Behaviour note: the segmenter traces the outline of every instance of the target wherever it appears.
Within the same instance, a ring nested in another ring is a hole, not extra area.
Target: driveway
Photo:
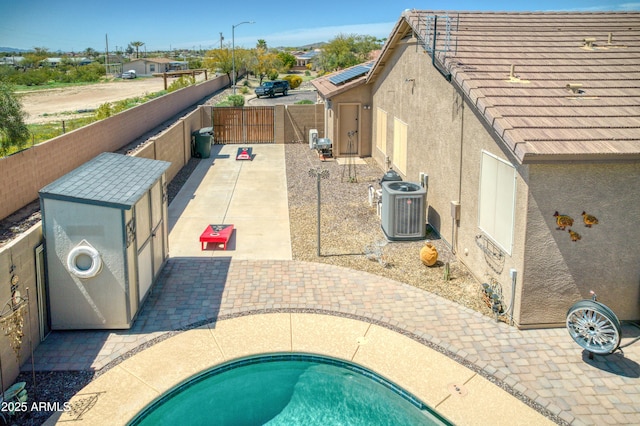
[[[302,100],[309,100],[315,103],[317,99],[317,91],[313,90],[306,89],[302,90],[290,90],[287,96],[278,95],[272,98],[264,97],[258,98],[254,95],[247,100],[247,106],[270,106],[282,104],[288,104],[286,105],[294,104]]]

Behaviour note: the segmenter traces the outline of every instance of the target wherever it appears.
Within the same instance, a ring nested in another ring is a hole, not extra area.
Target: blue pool
[[[255,357],[234,362],[209,370],[168,392],[137,415],[129,424],[134,425],[288,425],[449,425],[447,421],[410,394],[372,372],[357,365],[324,357],[295,354],[284,354]]]

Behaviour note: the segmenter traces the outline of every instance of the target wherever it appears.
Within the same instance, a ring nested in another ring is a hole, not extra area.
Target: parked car
[[[280,93],[286,96],[288,92],[289,88],[289,82],[285,80],[274,80],[265,82],[260,86],[255,89],[255,93],[258,98],[261,96],[266,96],[273,97],[276,93]]]
[[[122,72],[121,78],[126,79],[135,79],[137,76],[135,71],[134,70],[130,70],[123,73]]]

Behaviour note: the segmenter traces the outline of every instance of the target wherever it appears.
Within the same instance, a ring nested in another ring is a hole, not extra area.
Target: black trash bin
[[[192,132],[192,156],[199,158],[208,158],[210,157],[212,141],[213,137],[213,127],[206,127]]]

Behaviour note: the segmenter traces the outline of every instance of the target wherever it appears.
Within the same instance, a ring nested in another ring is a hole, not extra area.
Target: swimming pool
[[[283,354],[254,357],[230,363],[207,371],[166,393],[138,414],[129,424],[133,426],[190,424],[188,425],[324,425],[345,424],[380,425],[384,424],[403,425],[450,425],[447,421],[412,395],[369,370],[351,363],[321,356],[296,354]]]

